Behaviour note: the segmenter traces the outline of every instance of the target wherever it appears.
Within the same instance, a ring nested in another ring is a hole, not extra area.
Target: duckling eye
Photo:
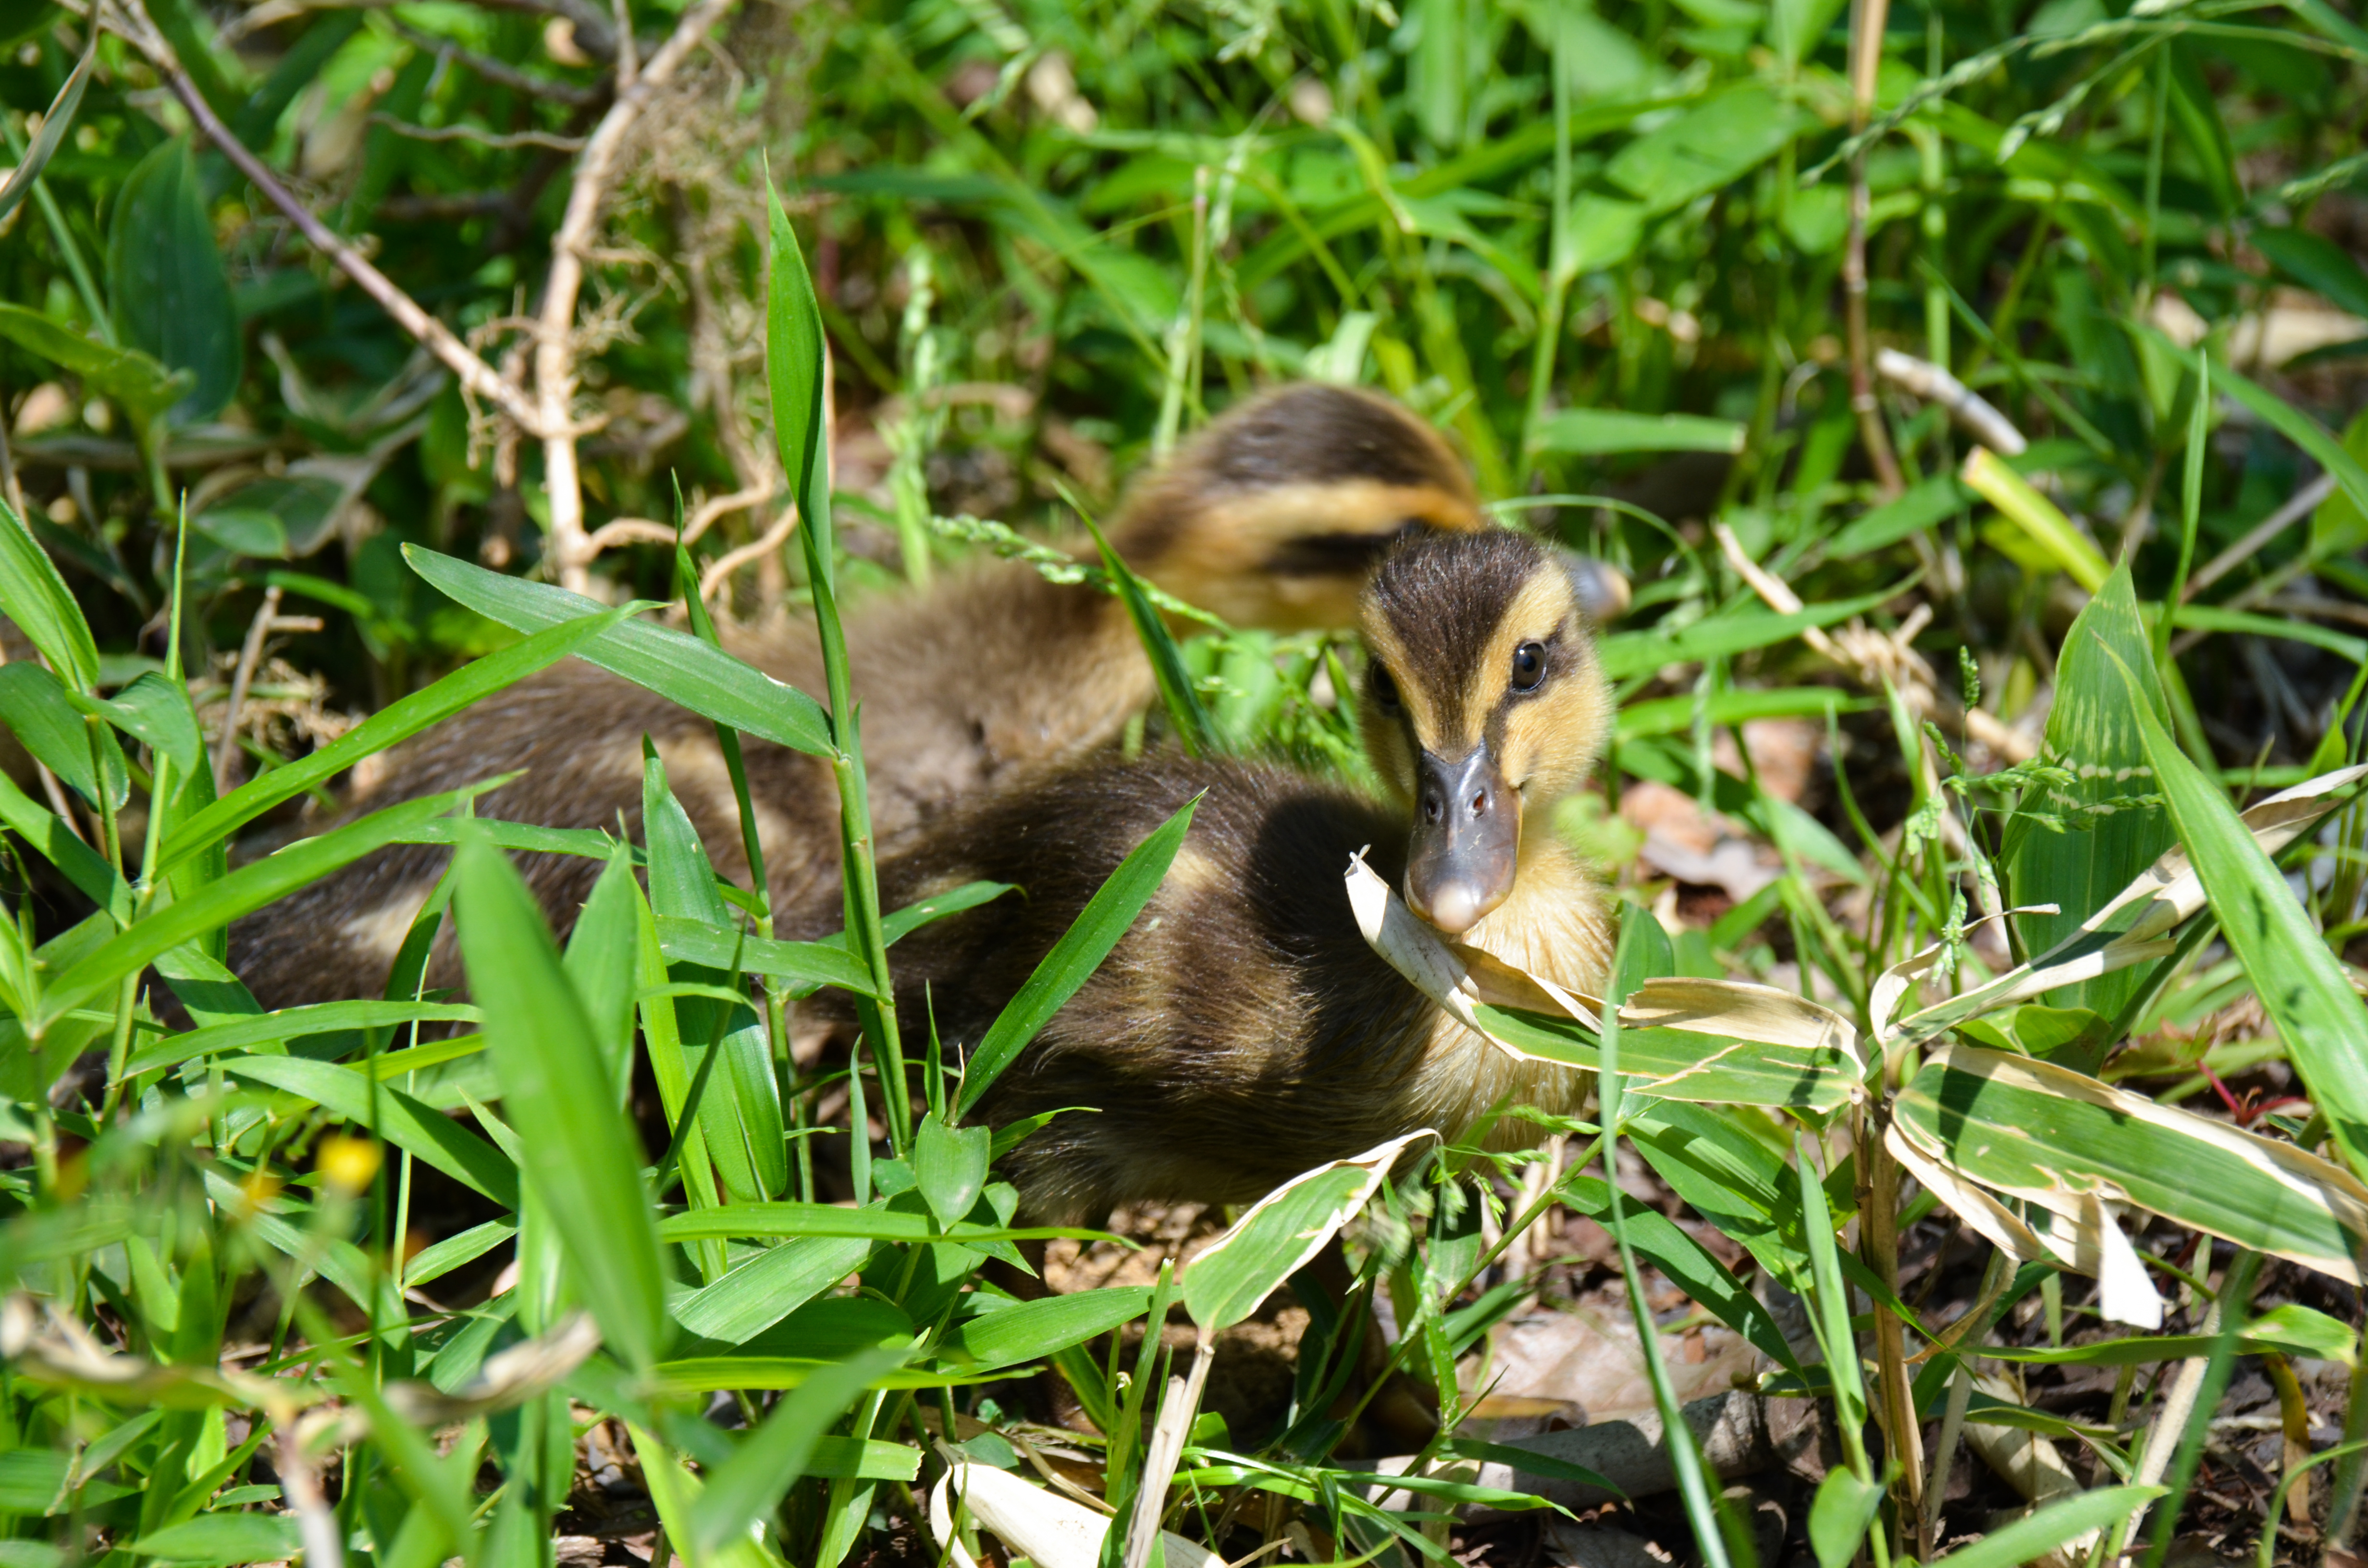
[[[1367,682],[1368,693],[1378,708],[1386,712],[1396,712],[1400,706],[1400,695],[1394,678],[1383,665],[1375,661],[1369,668]]]
[[[1517,646],[1512,658],[1512,686],[1515,690],[1525,692],[1534,690],[1542,682],[1546,672],[1546,655],[1544,647],[1540,642],[1531,642]]]

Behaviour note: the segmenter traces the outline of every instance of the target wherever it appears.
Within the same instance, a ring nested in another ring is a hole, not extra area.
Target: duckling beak
[[[1424,750],[1417,764],[1417,810],[1408,854],[1406,891],[1414,912],[1447,935],[1461,934],[1503,903],[1514,884],[1520,825],[1520,803],[1502,776],[1488,746],[1484,744],[1460,761],[1449,763]]]

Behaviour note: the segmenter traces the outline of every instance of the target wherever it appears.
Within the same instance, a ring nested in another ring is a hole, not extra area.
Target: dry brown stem
[[[1870,202],[1863,149],[1851,157],[1848,229],[1843,270],[1851,402],[1879,487],[1886,499],[1904,491],[1904,482],[1873,387],[1867,310],[1866,236]],[[1853,135],[1864,132],[1874,99],[1889,0],[1854,0],[1850,40],[1851,120]]]
[[[585,530],[576,449],[577,430],[569,409],[576,389],[575,317],[599,212],[628,137],[649,103],[698,48],[732,4],[732,0],[699,0],[645,66],[638,66],[629,47],[619,54],[617,97],[587,142],[578,162],[564,214],[552,244],[552,262],[541,305],[534,357],[537,418],[532,427],[544,443],[549,548],[559,583],[575,593],[589,592],[590,540]]]

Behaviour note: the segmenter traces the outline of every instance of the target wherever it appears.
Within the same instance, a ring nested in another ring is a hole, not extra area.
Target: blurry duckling
[[[1110,533],[1120,556],[1167,591],[1237,626],[1292,631],[1349,625],[1375,558],[1402,533],[1480,527],[1479,501],[1459,460],[1437,433],[1391,401],[1343,387],[1304,382],[1254,399],[1215,421],[1134,489]],[[962,799],[1028,770],[1081,758],[1108,744],[1156,693],[1149,665],[1120,602],[1091,585],[1055,585],[1025,563],[995,562],[850,609],[846,633],[863,724],[875,835],[890,846]],[[709,722],[639,686],[570,660],[484,701],[385,758],[353,786],[347,810],[357,813],[517,769],[525,777],[480,801],[480,815],[556,827],[641,830],[642,737],[650,736],[717,869],[746,883],[746,865],[731,784]],[[268,1006],[376,994],[446,858],[441,848],[403,847],[362,860],[233,927],[231,963]],[[838,837],[835,786],[817,759],[750,739],[745,759],[775,908],[837,902]],[[726,635],[732,653],[786,683],[819,694],[823,676],[811,630],[803,624]],[[586,858],[531,854],[521,862],[550,919],[564,932],[600,868]],[[431,971],[430,984],[458,982],[449,953]]]
[[[1519,532],[1415,535],[1391,547],[1364,596],[1360,623],[1370,659],[1360,712],[1369,754],[1389,793],[1379,801],[1258,764],[1160,756],[1074,767],[967,804],[883,862],[882,896],[894,907],[976,878],[1013,882],[1026,894],[927,926],[900,943],[895,967],[906,1017],[929,1008],[950,1051],[972,1045],[1126,853],[1185,801],[1201,797],[1189,834],[1160,890],[1110,957],[996,1085],[982,1109],[995,1125],[1076,1106],[1020,1144],[1007,1165],[1037,1222],[1095,1222],[1133,1201],[1247,1203],[1306,1169],[1426,1126],[1459,1141],[1510,1104],[1575,1114],[1590,1087],[1587,1074],[1513,1059],[1448,1016],[1377,956],[1359,933],[1342,878],[1359,852],[1434,926],[1506,960],[1580,992],[1598,993],[1612,950],[1609,894],[1600,878],[1551,827],[1555,804],[1586,783],[1608,739],[1614,716],[1588,610],[1597,574]],[[1484,1136],[1497,1149],[1533,1141],[1532,1124],[1499,1117]]]

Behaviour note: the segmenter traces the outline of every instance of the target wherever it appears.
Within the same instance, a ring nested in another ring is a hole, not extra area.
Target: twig
[[[771,498],[772,485],[748,488],[702,501],[690,514],[681,532],[680,542],[687,546],[697,541],[714,522],[733,512],[758,506]],[[620,517],[606,523],[587,538],[587,550],[594,554],[616,545],[634,541],[671,544],[677,541],[675,528],[649,518]]]
[[[125,35],[158,70],[204,135],[291,221],[309,244],[329,258],[410,334],[456,374],[467,391],[494,403],[532,434],[543,433],[538,408],[520,389],[508,384],[447,327],[326,226],[288,190],[258,158],[229,131],[188,76],[170,46],[145,14],[142,0],[123,0],[125,12],[139,24],[136,33]]]
[[[2260,549],[2294,524],[2309,515],[2334,494],[2338,483],[2331,473],[2324,473],[2302,488],[2260,522],[2196,571],[2187,583],[2181,602],[2193,599],[2197,594],[2249,559]]]
[[[260,662],[268,637],[277,631],[318,631],[324,623],[315,617],[283,617],[277,614],[283,590],[277,585],[268,587],[262,603],[248,630],[230,689],[222,734],[217,743],[214,762],[214,778],[217,794],[228,792],[231,764],[235,756],[238,722],[256,670]]]
[[[1871,201],[1862,148],[1851,155],[1849,222],[1843,274],[1852,407],[1880,489],[1887,498],[1903,493],[1905,484],[1874,390],[1871,366],[1867,312],[1866,233]],[[1873,104],[1889,0],[1855,0],[1850,45],[1853,133],[1864,131]]]
[[[719,558],[701,573],[699,589],[702,601],[712,600],[715,594],[740,567],[779,548],[786,541],[797,521],[797,509],[792,506],[785,506],[780,517],[762,538],[739,547]]]
[[[2028,449],[2028,441],[2004,415],[1941,366],[1888,347],[1875,351],[1873,365],[1877,374],[1922,400],[1941,404],[1974,437],[2004,456],[2014,457]]]
[[[539,415],[536,428],[544,444],[549,512],[548,535],[560,585],[579,594],[589,589],[589,554],[584,527],[575,430],[568,409],[575,390],[573,322],[600,207],[626,138],[644,108],[701,43],[733,0],[699,0],[645,66],[635,70],[631,50],[620,59],[620,92],[580,155],[563,222],[552,242],[552,262],[545,291],[534,358]]]
[[[372,113],[369,122],[387,128],[395,134],[407,139],[430,142],[463,141],[506,151],[531,145],[566,153],[580,152],[585,144],[583,139],[537,131],[499,133],[464,123],[433,128],[405,121],[383,113]]]
[[[397,17],[390,19],[396,33],[415,45],[459,62],[487,82],[537,97],[541,97],[580,108],[593,103],[602,96],[602,90],[537,75],[467,49],[450,40],[413,28]]]

